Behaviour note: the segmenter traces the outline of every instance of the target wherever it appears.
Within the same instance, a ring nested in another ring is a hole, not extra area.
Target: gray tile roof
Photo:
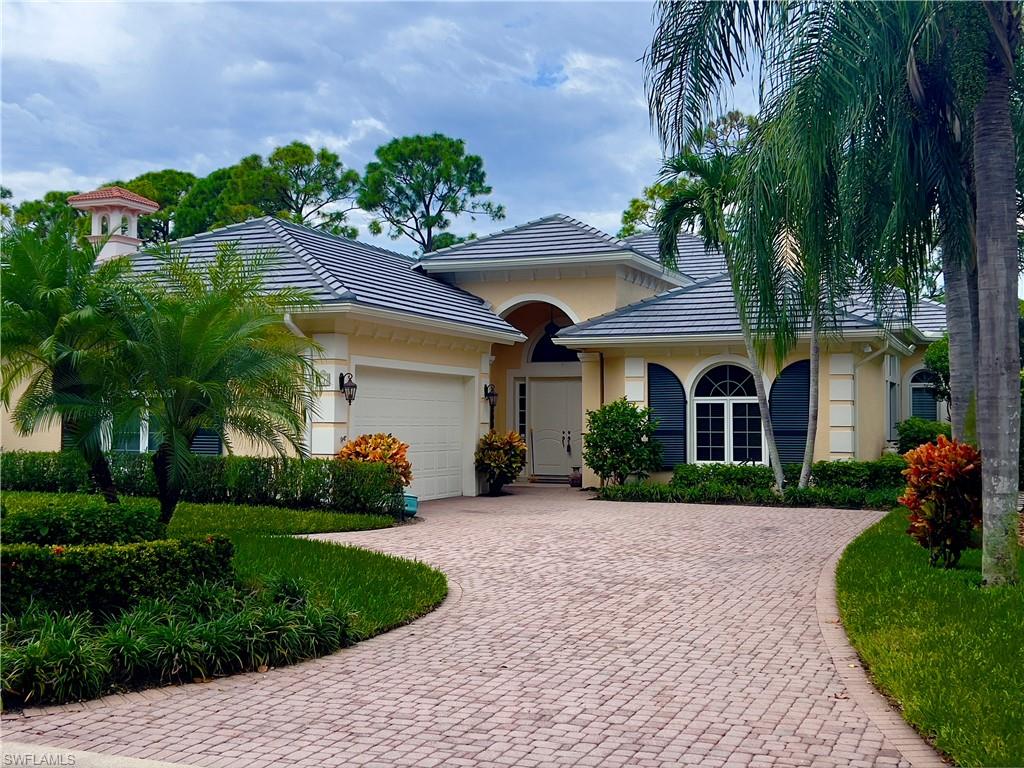
[[[467,259],[488,259],[590,255],[631,251],[625,243],[595,228],[562,214],[555,214],[521,224],[474,240],[464,242],[426,254],[419,260],[426,265],[442,264],[447,261],[461,261]]]
[[[906,308],[904,295],[899,289],[892,289],[877,308],[871,294],[865,290],[856,292],[852,298],[850,311],[875,323],[890,328],[901,328],[906,326],[905,313]],[[945,333],[947,326],[944,305],[922,297],[913,309],[913,326],[924,334],[937,336]]]
[[[309,290],[315,300],[325,303],[349,302],[367,307],[399,312],[423,318],[453,322],[508,334],[520,333],[492,312],[481,299],[415,269],[416,261],[407,256],[270,217],[264,217],[180,240],[172,244],[199,260],[211,259],[220,243],[237,242],[242,251],[270,250],[276,252],[276,263],[265,278],[269,290],[287,287]],[[143,252],[132,258],[136,269],[144,272],[156,268],[156,258]]]
[[[677,238],[678,250],[677,271],[697,281],[701,281],[725,273],[726,267],[724,256],[720,251],[707,249],[702,239],[690,233],[680,232]],[[657,232],[647,232],[624,238],[623,242],[636,251],[655,261],[659,261],[659,247]]]
[[[728,276],[723,274],[686,287],[675,289],[564,329],[557,334],[558,338],[579,342],[600,338],[647,338],[722,335],[740,336],[741,332],[739,318]],[[864,316],[869,308],[859,304],[851,304],[839,319],[840,331],[879,328],[879,324],[871,317]],[[928,312],[934,315],[934,310],[929,306]]]

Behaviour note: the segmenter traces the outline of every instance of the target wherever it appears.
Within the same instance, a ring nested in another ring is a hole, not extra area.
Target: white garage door
[[[463,466],[468,448],[464,445],[466,400],[464,380],[460,377],[361,367],[357,371],[358,393],[352,408],[354,435],[381,432],[392,434],[410,445],[409,453],[414,479],[408,491],[423,500],[461,495],[463,491]]]

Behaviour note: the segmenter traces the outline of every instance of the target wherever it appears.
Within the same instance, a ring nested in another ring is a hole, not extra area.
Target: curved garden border
[[[816,590],[815,603],[819,628],[838,675],[848,694],[878,728],[886,739],[913,768],[948,768],[948,764],[902,717],[873,685],[857,653],[848,641],[840,619],[836,596],[836,569],[840,558],[851,541],[836,550],[824,565],[820,573]]]

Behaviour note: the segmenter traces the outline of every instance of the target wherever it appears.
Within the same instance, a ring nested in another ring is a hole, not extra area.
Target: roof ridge
[[[431,259],[440,254],[471,244],[479,243],[499,236],[519,229],[523,229],[547,220],[560,217],[562,214],[555,213],[531,220],[499,230],[471,240],[467,240],[426,253],[420,256],[418,260],[420,262]]]
[[[518,230],[523,230],[546,221],[559,220],[572,225],[588,234],[619,247],[623,250],[630,251],[648,259],[644,254],[634,251],[630,246],[619,239],[595,227],[563,213],[553,213],[508,227],[472,240],[468,240],[433,251],[420,257],[419,262],[428,261],[436,256],[467,246],[480,243]]]
[[[593,234],[610,243],[623,247],[627,250],[632,250],[628,244],[622,239],[616,237],[593,226],[575,218],[564,214],[559,213],[552,216],[560,218],[573,224],[587,232]]]
[[[267,216],[262,218],[271,219],[286,228],[298,228],[306,231],[313,235],[337,240],[366,249],[374,250],[387,255],[396,257],[408,262],[415,263],[417,260],[409,255],[387,249],[352,238],[324,231],[308,225],[290,221],[272,216]]]
[[[332,290],[338,297],[342,297],[346,294],[355,295],[352,291],[333,275],[321,264],[308,253],[294,238],[277,218],[270,216],[266,216],[257,220],[266,228],[275,234],[281,239],[291,252],[295,256],[303,263],[324,286]]]

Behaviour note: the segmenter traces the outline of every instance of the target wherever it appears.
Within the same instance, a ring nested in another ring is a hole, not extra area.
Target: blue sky
[[[661,150],[650,128],[643,91],[641,57],[652,33],[650,3],[288,3],[4,3],[2,70],[2,181],[20,198],[35,197],[50,189],[89,189],[113,178],[130,178],[148,170],[175,167],[201,174],[295,139],[329,147],[360,172],[377,146],[396,136],[437,131],[465,139],[470,151],[482,155],[496,201],[507,205],[505,222],[461,220],[452,231],[484,233],[554,212],[567,213],[614,233],[623,207],[657,174]],[[736,99],[739,108],[751,109],[753,92],[739,92]],[[382,244],[409,251],[412,243],[380,240]]]

